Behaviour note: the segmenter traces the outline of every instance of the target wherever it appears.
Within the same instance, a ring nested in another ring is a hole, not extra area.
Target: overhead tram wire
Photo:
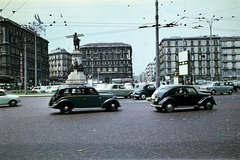
[[[2,11],[5,10],[6,7],[10,4],[12,0],[10,0],[2,10]]]
[[[8,18],[8,19],[15,13],[25,5],[29,0],[27,0],[15,11],[11,11],[13,12]]]

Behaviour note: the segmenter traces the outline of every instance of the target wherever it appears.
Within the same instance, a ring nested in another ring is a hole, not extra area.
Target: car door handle
[[[184,97],[190,97],[188,95],[184,95]]]

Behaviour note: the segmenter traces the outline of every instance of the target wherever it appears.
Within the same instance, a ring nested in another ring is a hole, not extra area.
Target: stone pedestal
[[[78,72],[77,69],[73,69],[75,70],[68,75],[68,79],[66,80],[66,84],[76,84],[80,85],[78,84],[84,85],[86,80],[86,76],[82,73],[84,72]]]

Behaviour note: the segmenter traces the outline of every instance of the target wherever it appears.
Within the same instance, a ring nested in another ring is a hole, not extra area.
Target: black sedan
[[[191,86],[183,85],[175,85],[173,86],[169,86],[159,87],[156,95],[152,101],[152,102],[151,106],[154,107],[159,111],[171,112],[175,109],[173,108],[193,107],[197,109],[201,106],[202,106],[207,110],[211,110],[216,103],[213,97],[203,93],[199,92],[197,92],[195,88]]]

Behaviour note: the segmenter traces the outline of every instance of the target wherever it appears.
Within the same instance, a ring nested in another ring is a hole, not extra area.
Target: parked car
[[[45,91],[45,93],[49,93],[56,92],[59,86],[50,86],[50,88]]]
[[[34,90],[38,92],[39,93],[45,93],[46,91],[47,90],[51,88],[51,86],[37,86],[32,89],[33,90]]]
[[[116,111],[120,105],[120,104],[113,94],[105,93],[101,93],[97,92],[94,87],[80,86],[71,86],[67,87],[59,87],[59,88],[52,97],[49,103],[49,107],[51,108],[58,109],[63,113],[69,113],[75,108],[93,108],[98,107],[105,108],[110,111]]]
[[[223,83],[225,82],[209,82],[204,85],[199,87],[201,88],[198,90],[201,92],[207,93],[211,93],[213,95],[217,93],[223,94],[224,93],[228,93],[230,96],[233,92],[233,86],[227,86]]]
[[[170,86],[161,87],[159,88],[157,93],[153,101],[152,102],[151,106],[156,108],[159,111],[171,112],[176,108],[189,107],[193,107],[197,109],[202,106],[207,110],[211,110],[216,103],[213,97],[203,93],[197,92],[197,91],[193,86],[183,85],[168,85]]]
[[[133,94],[132,95],[133,97],[137,99],[141,98],[143,100],[147,99],[145,98],[147,97],[151,97],[151,96],[156,89],[156,87],[152,84],[149,84],[145,85],[142,89],[138,89],[134,90]]]
[[[103,92],[108,92],[116,95],[117,96],[122,96],[126,98],[130,97],[130,96],[134,90],[132,87],[132,89],[128,89],[121,84],[108,84],[105,88],[101,88],[97,90]]]
[[[227,86],[232,86],[234,91],[239,92],[240,92],[240,84],[237,84],[236,82],[232,82],[228,81],[223,83]]]
[[[133,85],[130,83],[125,83],[124,86],[126,89],[133,89]]]
[[[0,89],[0,105],[10,104],[8,105],[11,106],[16,106],[18,102],[19,104],[20,100],[19,96],[15,95],[11,95],[6,93],[5,90],[1,89]]]

